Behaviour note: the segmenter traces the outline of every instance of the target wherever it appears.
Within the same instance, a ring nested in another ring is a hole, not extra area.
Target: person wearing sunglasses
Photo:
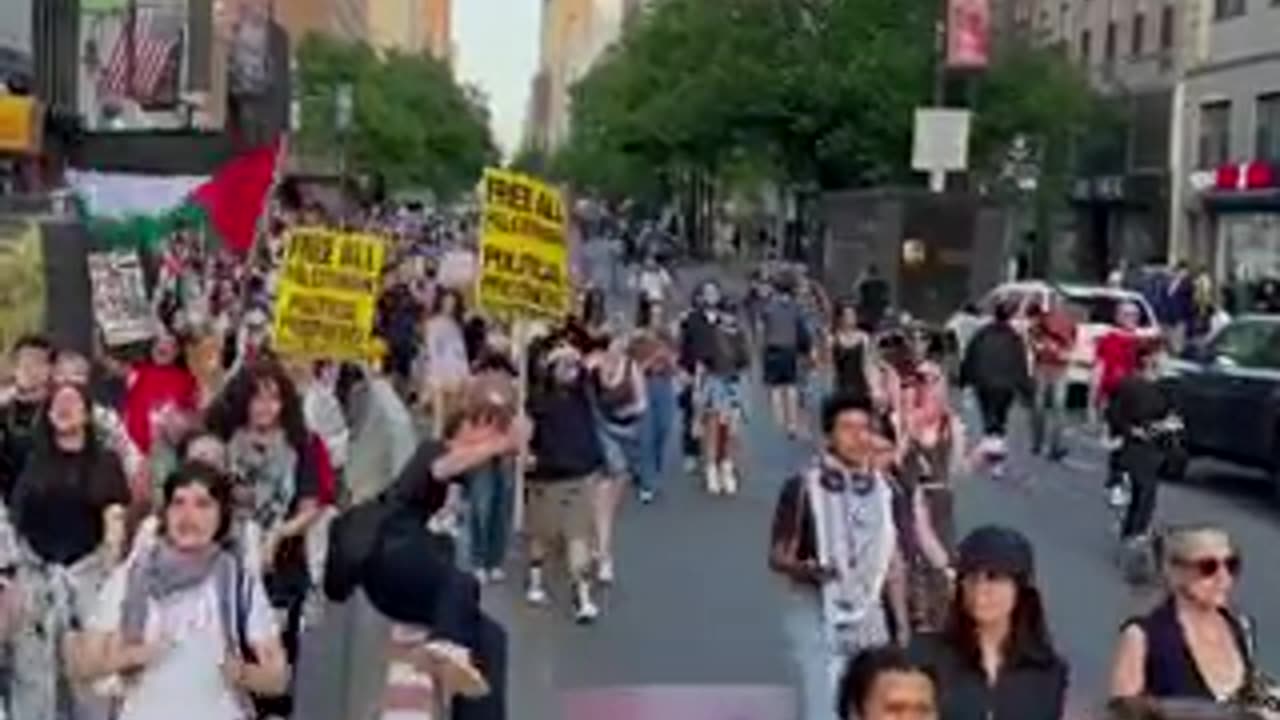
[[[1147,615],[1130,619],[1123,625],[1111,672],[1111,693],[1114,698],[1197,699],[1220,703],[1231,702],[1247,691],[1254,674],[1251,639],[1247,620],[1230,607],[1231,597],[1242,566],[1240,557],[1226,531],[1209,525],[1175,528],[1163,537],[1162,557],[1167,587],[1165,599]]]

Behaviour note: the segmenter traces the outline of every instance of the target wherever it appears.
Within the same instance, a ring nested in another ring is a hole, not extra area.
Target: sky
[[[540,0],[454,0],[454,40],[458,49],[458,68],[461,79],[478,85],[489,96],[495,135],[499,143],[508,154],[514,153],[521,139],[530,82],[536,68],[540,21],[539,12]]]

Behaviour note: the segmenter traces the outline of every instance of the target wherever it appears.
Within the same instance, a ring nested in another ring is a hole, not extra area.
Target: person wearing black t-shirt
[[[15,344],[12,353],[14,384],[10,392],[0,402],[0,492],[6,502],[10,499],[14,485],[24,469],[32,447],[34,427],[38,419],[40,409],[48,397],[53,347],[49,340],[41,336],[31,335],[20,338]]]

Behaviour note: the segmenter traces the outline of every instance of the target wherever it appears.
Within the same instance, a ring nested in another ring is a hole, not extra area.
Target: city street
[[[563,717],[553,709],[573,692],[589,689],[661,685],[786,684],[790,678],[781,626],[782,600],[780,585],[764,567],[768,528],[776,490],[802,454],[773,429],[757,390],[749,434],[750,461],[742,494],[735,499],[709,498],[677,469],[667,477],[664,497],[652,507],[633,502],[625,508],[619,544],[619,585],[607,597],[604,617],[593,627],[573,626],[564,610],[532,610],[522,604],[518,582],[491,590],[490,605],[508,621],[513,645],[512,704],[524,719],[545,720]],[[1035,544],[1040,577],[1056,641],[1072,663],[1073,707],[1087,708],[1104,693],[1115,630],[1126,616],[1147,606],[1152,595],[1126,587],[1113,564],[1112,521],[1100,491],[1104,459],[1101,450],[1078,441],[1075,453],[1061,466],[1018,454],[1014,461],[1032,477],[1027,487],[971,477],[960,482],[958,508],[962,529],[989,522],[1005,523],[1025,531]],[[1258,489],[1225,467],[1200,465],[1197,483],[1162,488],[1160,523],[1211,522],[1228,528],[1240,544],[1247,566],[1239,598],[1263,631],[1280,626],[1280,608],[1273,602],[1280,590],[1280,577],[1266,571],[1266,549],[1280,543],[1280,516]],[[1260,658],[1267,667],[1280,667],[1280,643],[1263,641]]]
[[[766,568],[768,529],[778,487],[805,457],[805,449],[787,440],[773,425],[761,386],[752,384],[743,491],[734,499],[711,498],[673,461],[659,501],[650,507],[631,501],[625,507],[618,533],[618,585],[605,596],[604,615],[594,627],[576,627],[568,618],[566,591],[561,586],[556,609],[532,609],[523,604],[517,564],[507,585],[489,588],[486,604],[507,623],[512,642],[511,706],[531,720],[560,720],[562,706],[576,691],[675,685],[787,685],[791,679],[781,621],[784,605],[783,585]],[[1038,570],[1057,644],[1072,664],[1072,703],[1077,716],[1104,696],[1115,632],[1125,618],[1150,606],[1153,591],[1126,586],[1114,563],[1113,517],[1101,493],[1106,455],[1090,432],[1070,432],[1072,454],[1059,465],[1029,456],[1024,413],[1014,411],[1014,464],[1026,483],[970,477],[958,481],[957,519],[961,530],[993,522],[1021,528],[1036,545]],[[1220,463],[1197,462],[1186,485],[1163,485],[1157,523],[1207,522],[1226,527],[1238,541],[1246,568],[1238,599],[1262,629],[1261,658],[1265,667],[1280,667],[1280,643],[1265,641],[1270,628],[1280,627],[1280,575],[1267,571],[1266,549],[1280,544],[1280,514],[1260,480]],[[710,271],[705,269],[680,276],[683,293]]]

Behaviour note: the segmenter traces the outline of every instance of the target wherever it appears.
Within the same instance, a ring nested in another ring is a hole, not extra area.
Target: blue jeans
[[[470,551],[473,567],[477,569],[499,569],[504,563],[508,539],[512,505],[512,492],[509,462],[499,459],[473,470],[468,476],[467,489],[469,504],[470,534]]]
[[[647,409],[642,421],[637,479],[640,489],[653,492],[664,473],[670,435],[674,424],[677,408],[677,395],[673,378],[669,376],[651,376],[646,379]]]

